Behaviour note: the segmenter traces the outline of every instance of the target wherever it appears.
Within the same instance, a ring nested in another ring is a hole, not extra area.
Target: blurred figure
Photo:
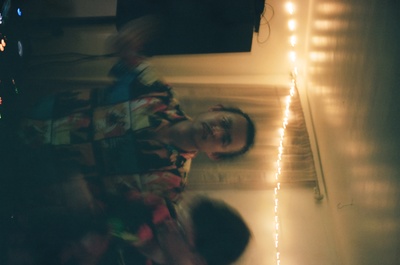
[[[28,146],[35,148],[51,148],[55,156],[64,161],[76,161],[80,164],[82,173],[94,180],[103,179],[107,189],[115,190],[119,183],[129,183],[133,187],[145,192],[153,192],[177,202],[187,183],[187,176],[192,158],[199,152],[204,152],[212,159],[216,160],[240,156],[249,150],[253,144],[255,135],[255,127],[250,117],[240,109],[221,105],[212,106],[203,113],[192,119],[182,110],[173,93],[173,89],[159,78],[156,73],[140,54],[140,50],[152,35],[152,29],[156,22],[150,17],[145,17],[127,24],[113,40],[112,44],[122,59],[111,69],[111,74],[116,77],[115,83],[108,88],[92,89],[70,90],[48,96],[39,102],[22,123],[20,132],[21,140]]]
[[[227,265],[232,263],[238,259],[244,252],[248,244],[251,237],[251,233],[245,222],[239,213],[234,209],[223,201],[201,196],[197,196],[189,205],[189,206],[178,211],[178,225],[182,226],[186,239],[197,254],[209,265]],[[166,244],[167,247],[175,249],[178,256],[179,247],[173,243]]]
[[[11,137],[12,132],[5,128],[1,133],[1,139],[9,141],[6,145],[2,145],[0,152],[1,157],[0,162],[4,174],[1,174],[2,184],[0,218],[1,222],[0,235],[0,263],[8,265],[49,265],[58,264],[61,251],[64,247],[79,239],[90,230],[108,231],[103,221],[98,217],[99,206],[93,197],[86,180],[80,172],[79,166],[75,163],[65,163],[56,159],[50,148],[33,149],[23,152],[19,146],[13,146],[15,133]]]
[[[217,264],[228,264],[239,257],[245,248],[250,237],[250,232],[240,216],[226,204],[207,199],[198,200],[190,209],[187,223],[175,213],[173,203],[178,202],[187,183],[187,176],[192,158],[199,152],[205,152],[212,159],[218,160],[242,155],[252,147],[255,135],[254,124],[248,115],[239,109],[217,105],[192,119],[182,111],[171,87],[161,80],[139,52],[148,38],[147,18],[127,25],[112,43],[122,59],[109,72],[116,77],[115,83],[107,88],[68,90],[43,98],[20,124],[17,143],[12,152],[16,154],[10,166],[10,174],[18,180],[12,189],[18,191],[13,197],[17,210],[13,209],[15,232],[11,237],[21,234],[24,239],[11,244],[14,250],[22,248],[35,264],[68,265],[153,264]],[[9,255],[9,265],[24,264],[12,259],[16,255]]]
[[[80,257],[72,256],[77,264],[85,264],[83,260],[99,260],[99,264],[134,264],[215,265],[226,265],[230,264],[239,258],[245,250],[251,237],[251,232],[239,213],[223,201],[201,196],[196,197],[188,206],[181,207],[178,211],[166,200],[160,203],[161,198],[157,197],[152,194],[147,195],[128,192],[124,198],[114,198],[108,202],[106,213],[109,230],[109,235],[88,234],[79,242],[85,253],[90,253],[94,256],[90,259],[86,256]],[[107,249],[102,248],[106,245]]]
[[[42,192],[52,195],[53,201],[46,200],[37,205],[32,201],[29,209],[15,213],[13,229],[9,233],[4,264],[9,265],[110,265],[117,264],[154,265],[158,264],[173,265],[227,265],[238,259],[246,249],[251,237],[251,233],[247,225],[239,213],[223,201],[201,196],[197,196],[188,203],[173,206],[171,201],[152,194],[129,190],[117,195],[110,195],[101,202],[96,202],[90,195],[88,188],[81,180],[80,176],[76,175],[63,185],[62,191],[57,187],[45,188]]]

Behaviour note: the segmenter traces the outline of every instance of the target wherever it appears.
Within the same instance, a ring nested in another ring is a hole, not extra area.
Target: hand
[[[157,18],[153,16],[144,16],[137,19],[132,20],[122,27],[118,34],[111,38],[111,43],[110,43],[113,50],[124,60],[131,61],[133,58],[140,57],[139,55],[142,50],[147,43],[154,37],[159,29],[158,26],[159,23]]]

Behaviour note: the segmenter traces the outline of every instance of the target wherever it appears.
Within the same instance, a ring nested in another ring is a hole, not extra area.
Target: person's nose
[[[213,135],[214,137],[219,139],[220,138],[222,137],[224,133],[224,129],[219,126],[213,126],[212,131],[213,131]]]

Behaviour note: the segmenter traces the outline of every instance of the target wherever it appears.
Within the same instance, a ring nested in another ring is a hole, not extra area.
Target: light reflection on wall
[[[360,141],[360,139],[358,139],[348,143],[344,148],[344,153],[352,158],[361,158],[371,156],[369,155],[373,154],[374,149],[373,148],[371,145],[367,144],[363,141]]]
[[[313,76],[314,75],[320,75],[326,72],[326,68],[322,67],[324,66],[319,66],[313,65],[308,67],[308,71],[309,75]],[[321,89],[320,90],[321,86],[315,85],[314,86],[313,85],[314,89],[317,93],[320,93]],[[309,80],[308,85],[312,85],[314,84],[310,81]]]
[[[343,3],[340,3],[332,1],[332,2],[325,3],[321,3],[316,6],[316,10],[319,14],[330,15],[338,15],[342,14],[346,12],[350,12],[350,10],[351,10],[349,6]]]
[[[385,115],[378,114],[391,113],[387,106],[390,101],[385,93],[389,93],[391,83],[384,80],[397,71],[390,71],[390,67],[398,57],[391,53],[396,48],[395,41],[399,37],[397,28],[389,23],[398,20],[391,4],[378,1],[346,1],[324,0],[314,2],[309,29],[307,61],[307,90],[313,110],[321,155],[325,157],[324,164],[326,183],[330,191],[330,202],[334,207],[338,202],[342,208],[334,209],[333,216],[336,220],[335,233],[341,248],[340,253],[346,264],[398,264],[398,254],[399,238],[395,239],[400,228],[399,215],[399,197],[398,170],[396,173],[396,155],[399,151],[393,151],[397,143],[386,136],[393,137],[387,132],[395,126],[386,126]],[[370,260],[376,258],[376,262]]]
[[[311,38],[311,42],[314,47],[328,47],[333,45],[331,44],[335,44],[336,40],[336,38],[331,36],[312,36]]]
[[[345,110],[342,108],[338,108],[337,105],[337,99],[335,98],[327,98],[322,102],[325,104],[326,108],[325,108],[328,119],[328,121],[332,126],[336,127],[340,125],[343,125],[345,121],[342,118],[344,114],[345,116]]]
[[[332,61],[334,57],[333,58],[334,54],[333,52],[321,51],[312,51],[311,53],[310,51],[309,57],[310,61],[314,63],[325,63],[328,61]]]
[[[314,21],[314,27],[316,30],[333,31],[346,29],[348,28],[350,24],[346,21],[342,21],[337,19],[318,19]]]

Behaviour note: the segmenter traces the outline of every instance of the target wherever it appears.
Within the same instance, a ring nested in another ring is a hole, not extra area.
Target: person
[[[145,256],[159,264],[212,265],[227,265],[237,260],[243,253],[246,249],[251,237],[251,233],[249,228],[243,218],[236,210],[223,201],[204,196],[198,195],[193,198],[188,204],[180,207],[175,211],[176,208],[172,208],[169,215],[164,210],[164,219],[158,222],[154,227],[154,237],[147,237],[145,241],[140,245],[139,249]],[[158,208],[158,217],[162,211]],[[126,219],[126,223],[130,224],[130,219]],[[162,219],[153,217],[153,220]]]
[[[218,105],[192,119],[184,113],[174,95],[171,87],[156,76],[152,67],[139,56],[133,56],[129,51],[127,57],[122,56],[122,60],[113,67],[110,73],[117,78],[115,83],[108,88],[80,89],[64,91],[48,96],[38,103],[20,124],[18,134],[20,143],[17,148],[20,155],[15,163],[21,170],[20,175],[35,181],[39,175],[44,186],[48,180],[57,183],[57,178],[68,175],[58,170],[85,174],[84,180],[91,186],[89,194],[95,197],[93,201],[101,203],[95,207],[121,210],[114,212],[105,212],[125,222],[133,222],[141,214],[148,211],[134,203],[138,208],[129,208],[131,204],[121,202],[121,207],[109,201],[110,196],[118,196],[127,192],[143,199],[145,206],[148,198],[153,196],[160,199],[154,200],[153,209],[165,209],[164,202],[178,202],[186,185],[191,159],[199,152],[207,153],[211,159],[220,159],[238,156],[248,151],[253,144],[255,132],[254,124],[247,114],[238,109]],[[62,230],[62,222],[52,222],[53,218],[60,220],[60,214],[57,210],[50,218],[49,235],[54,235],[53,231],[61,231],[60,245],[79,236],[80,240],[63,248],[60,254],[64,259],[72,262],[82,256],[86,259],[83,263],[98,263],[98,257],[108,259],[108,243],[120,242],[120,240],[108,240],[110,235],[106,233],[90,232],[81,237],[82,233],[92,222],[92,212],[87,210],[88,216],[81,220],[72,214],[67,216],[72,230]],[[168,263],[171,259],[182,258],[186,256],[174,254],[178,249],[162,249],[157,241],[182,239],[176,232],[178,224],[168,217],[173,211],[168,214],[163,210],[165,221],[160,223],[161,230],[156,229],[157,237],[142,245],[139,241],[134,244],[139,252],[154,261]],[[206,246],[203,254],[192,253],[193,243],[180,241],[181,246],[186,248],[187,258],[202,263],[207,256]],[[113,239],[119,236],[114,223],[106,221],[113,229]],[[123,238],[122,249],[132,246]],[[26,166],[26,156],[35,169]],[[118,257],[111,254],[110,261],[115,262]],[[93,250],[91,242],[100,243]],[[162,227],[168,232],[163,238]],[[121,249],[118,243],[116,247],[118,254]],[[121,233],[132,239],[129,233]],[[44,258],[48,251],[42,251]],[[66,215],[61,211],[62,220]],[[182,260],[180,264],[190,264]],[[109,202],[113,207],[106,207]],[[124,211],[130,215],[123,216]],[[134,218],[128,218],[132,214]],[[132,249],[128,248],[130,254]]]
[[[94,230],[90,231],[74,244],[72,244],[74,251],[68,246],[59,255],[64,258],[64,262],[74,261],[74,264],[83,264],[89,260],[95,261],[99,265],[114,264],[118,261],[122,264],[204,265],[227,265],[237,260],[245,251],[251,238],[251,232],[243,218],[236,210],[223,201],[200,195],[195,196],[186,206],[174,207],[169,201],[152,194],[135,193],[127,192],[124,198],[115,197],[108,201],[105,213],[108,229],[106,233],[99,233]]]
[[[8,227],[5,245],[4,264],[11,265],[23,264],[42,265],[111,265],[116,264],[157,265],[227,265],[238,259],[246,250],[251,238],[251,231],[243,218],[238,211],[223,201],[202,195],[196,195],[177,204],[172,203],[169,199],[160,197],[153,193],[146,193],[128,188],[123,192],[116,194],[110,194],[99,204],[91,194],[80,172],[69,172],[69,177],[57,185],[44,185],[39,189],[31,189],[24,207],[19,206],[19,210],[13,212],[12,225]]]
[[[144,60],[130,64],[123,60],[114,66],[111,72],[116,79],[113,85],[105,88],[68,90],[51,95],[42,100],[28,113],[28,117],[21,122],[19,133],[23,146],[38,148],[45,146],[52,149],[55,156],[64,161],[76,161],[85,175],[95,181],[101,178],[106,189],[113,191],[121,183],[129,182],[132,186],[144,191],[151,191],[175,201],[179,200],[180,194],[185,188],[191,161],[199,152],[204,152],[212,159],[216,160],[235,157],[247,152],[254,143],[255,127],[250,117],[239,109],[217,105],[193,118],[189,117],[181,108],[173,93],[172,88],[157,76],[154,69]]]

